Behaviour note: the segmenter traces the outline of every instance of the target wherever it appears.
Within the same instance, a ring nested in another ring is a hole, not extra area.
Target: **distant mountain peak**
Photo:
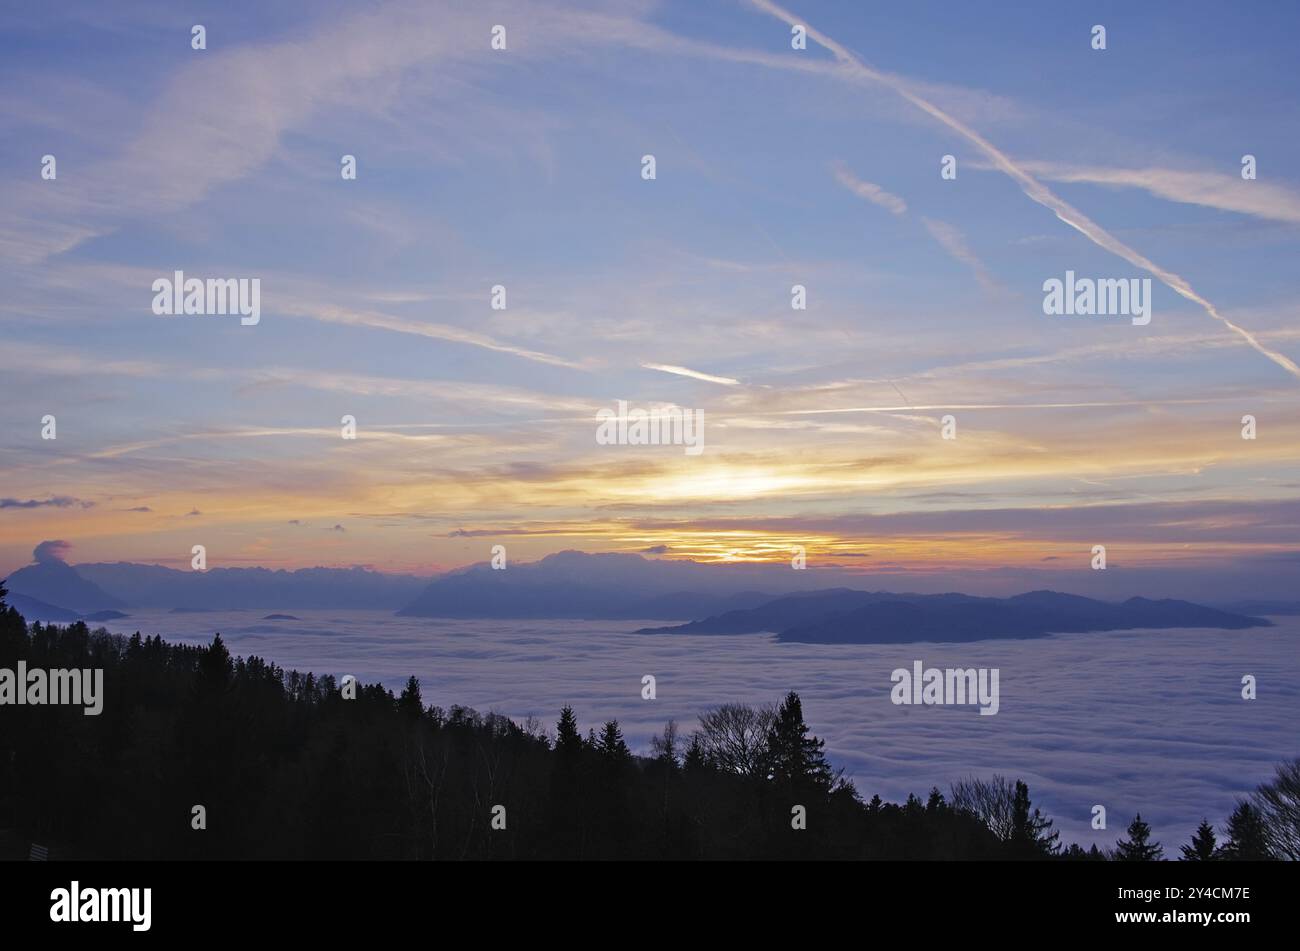
[[[76,568],[61,561],[52,559],[35,563],[18,570],[8,577],[6,584],[10,591],[50,605],[84,614],[127,607],[126,602],[112,596],[96,584],[82,576]]]

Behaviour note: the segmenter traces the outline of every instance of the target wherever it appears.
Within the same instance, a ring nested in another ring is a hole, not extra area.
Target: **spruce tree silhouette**
[[[1216,837],[1213,827],[1207,820],[1203,818],[1192,837],[1190,845],[1181,846],[1182,861],[1210,861],[1216,859]]]
[[[397,705],[398,711],[408,718],[417,721],[425,712],[419,680],[411,675],[398,699]]]
[[[1248,802],[1239,802],[1227,823],[1225,841],[1219,852],[1219,858],[1231,861],[1267,861],[1275,858],[1269,847],[1265,826],[1261,813]]]
[[[1116,861],[1156,861],[1162,858],[1163,850],[1158,842],[1154,843],[1149,842],[1151,831],[1150,826],[1142,820],[1139,812],[1127,829],[1128,839],[1120,839],[1116,845]]]
[[[631,762],[631,753],[625,742],[617,720],[612,720],[605,723],[596,746],[597,751],[608,766],[620,770]]]
[[[8,592],[2,579],[0,579],[0,666],[12,668],[26,644],[27,636],[25,621],[20,613],[6,602]]]
[[[549,850],[553,855],[563,858],[583,858],[586,852],[588,817],[584,763],[586,748],[572,707],[566,704],[562,709],[557,725],[554,749],[555,761],[549,784],[549,817],[546,824],[550,839]]]
[[[212,643],[204,652],[199,663],[199,685],[207,692],[219,692],[227,686],[234,670],[231,656],[222,639],[220,634],[216,633]]]
[[[689,772],[697,772],[705,770],[708,765],[704,747],[697,731],[692,736],[683,758],[683,770]]]
[[[576,759],[583,749],[583,743],[573,708],[567,704],[562,708],[557,727],[555,749],[561,756],[567,759]]]
[[[593,843],[601,857],[614,858],[626,855],[635,832],[629,801],[633,777],[632,756],[616,719],[605,723],[594,746],[598,767],[599,782],[594,790]]]
[[[823,794],[829,792],[835,777],[823,753],[824,741],[809,734],[809,728],[803,718],[801,700],[796,692],[790,691],[782,703],[767,733],[766,742],[766,759],[767,775],[780,786],[794,790],[807,788]]]
[[[1085,850],[1076,843],[1072,843],[1068,848],[1063,850],[1061,854],[1063,858],[1070,860],[1097,861],[1103,861],[1107,860],[1107,856],[1099,850],[1094,843],[1089,850]]]
[[[1036,858],[1055,855],[1060,851],[1059,833],[1052,830],[1053,821],[1043,816],[1038,808],[1032,808],[1027,783],[1016,780],[1012,814],[1012,823],[1009,843],[1012,855],[1019,858]]]

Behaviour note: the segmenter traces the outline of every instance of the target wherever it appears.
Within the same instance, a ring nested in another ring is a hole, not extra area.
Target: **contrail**
[[[649,369],[728,386],[740,386],[740,381],[732,378],[713,375],[674,365],[666,365],[654,363],[642,363],[642,368]]]
[[[850,72],[887,86],[903,98],[962,136],[982,152],[1000,170],[1017,182],[1028,197],[1054,212],[1058,219],[1077,230],[1094,243],[1151,274],[1184,298],[1199,305],[1211,316],[1239,335],[1254,349],[1299,379],[1300,367],[1285,355],[1267,348],[1250,331],[1237,325],[1222,315],[1212,303],[1200,295],[1180,276],[1164,269],[1118,239],[1055,194],[978,133],[939,107],[913,92],[898,78],[869,67],[848,49],[769,0],[750,0],[761,10],[791,25],[803,24],[809,37],[833,54],[838,62]]]

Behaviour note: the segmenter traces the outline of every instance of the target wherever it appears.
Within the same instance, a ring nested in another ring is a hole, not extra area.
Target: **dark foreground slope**
[[[654,758],[632,755],[613,721],[588,735],[567,707],[552,733],[458,706],[426,705],[413,678],[399,697],[378,685],[362,685],[349,700],[334,677],[288,672],[258,657],[231,658],[218,636],[208,648],[89,631],[83,623],[25,628],[21,616],[0,604],[0,668],[104,668],[105,695],[102,715],[87,718],[77,706],[0,706],[0,828],[17,829],[19,843],[41,842],[62,858],[455,859],[999,858],[1025,851],[999,841],[979,819],[933,798],[927,808],[915,797],[905,806],[862,802],[851,784],[836,779],[804,724],[796,696],[786,718],[747,709],[770,728],[747,761],[723,761],[703,744],[674,739]],[[806,829],[792,828],[794,805],[806,811]],[[203,806],[206,829],[193,828],[195,806]],[[498,806],[504,828],[493,828]]]
[[[398,697],[378,684],[347,691],[334,677],[288,672],[258,657],[232,658],[218,636],[206,648],[89,630],[81,621],[65,627],[31,625],[5,604],[0,583],[0,671],[102,668],[104,689],[102,714],[85,717],[80,706],[0,705],[0,830],[0,858],[25,858],[28,842],[48,846],[52,858],[201,859],[714,859],[771,858],[874,859],[1105,858],[1099,850],[1061,849],[1050,820],[1033,807],[1023,782],[958,779],[948,800],[938,789],[900,805],[861,799],[853,785],[834,773],[793,692],[777,706],[726,705],[704,713],[689,739],[669,723],[648,757],[631,754],[615,720],[587,733],[567,706],[552,731],[490,713],[426,704],[413,677]],[[1290,840],[1300,761],[1272,789],[1256,814],[1243,802],[1227,824],[1232,837],[1215,856],[1259,859]],[[1149,859],[1161,854],[1138,817],[1117,847],[1117,857]]]

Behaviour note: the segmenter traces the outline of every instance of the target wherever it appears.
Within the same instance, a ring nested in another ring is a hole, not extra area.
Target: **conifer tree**
[[[222,639],[220,634],[216,633],[211,645],[203,651],[198,666],[200,683],[205,687],[211,689],[220,689],[228,683],[233,673],[233,664],[231,656]]]
[[[1123,861],[1156,861],[1162,858],[1163,850],[1158,842],[1150,843],[1151,828],[1138,814],[1130,824],[1127,831],[1128,839],[1120,839],[1116,845],[1116,859]]]
[[[26,621],[19,612],[7,603],[8,592],[2,580],[0,580],[0,666],[9,666],[18,658],[27,638]]]
[[[809,785],[820,791],[829,791],[834,776],[823,752],[824,741],[809,734],[809,729],[803,718],[801,702],[797,693],[791,691],[783,701],[767,733],[766,749],[768,774],[774,780],[797,785]]]
[[[683,758],[683,770],[690,772],[695,772],[707,768],[708,763],[703,744],[699,732],[692,734],[691,741],[687,748]]]
[[[585,754],[586,749],[573,708],[566,704],[562,709],[557,725],[554,752],[556,760],[550,779],[549,813],[546,824],[553,854],[567,859],[578,858],[583,855],[585,842],[585,829],[590,817],[585,778],[587,760]]]
[[[417,678],[411,675],[397,701],[397,710],[409,719],[418,719],[424,714],[424,707],[421,694],[420,684]]]
[[[1268,845],[1266,830],[1261,813],[1248,802],[1239,802],[1228,821],[1226,831],[1226,839],[1219,853],[1221,858],[1232,861],[1257,861],[1270,860],[1274,857]]]
[[[1032,807],[1027,784],[1017,779],[1014,793],[1010,842],[1014,853],[1026,858],[1057,854],[1060,848],[1059,833],[1052,829],[1053,821],[1043,816],[1040,810]]]
[[[555,747],[556,752],[567,758],[572,758],[581,753],[583,743],[573,708],[566,704],[562,709],[558,723]]]
[[[1192,837],[1190,845],[1181,846],[1182,861],[1210,861],[1216,859],[1216,837],[1213,827],[1204,817]]]
[[[609,763],[613,765],[623,765],[631,760],[631,753],[625,742],[617,719],[605,723],[600,736],[596,743],[596,748],[599,754]]]

